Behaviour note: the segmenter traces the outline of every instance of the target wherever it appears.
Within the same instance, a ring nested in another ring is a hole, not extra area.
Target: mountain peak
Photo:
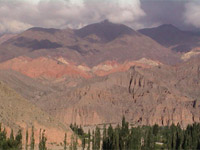
[[[99,23],[112,23],[107,19],[104,20]]]
[[[52,34],[57,33],[55,32],[61,31],[59,29],[49,28],[35,27],[29,29],[26,31],[32,31],[45,32]]]
[[[94,34],[99,37],[102,41],[107,42],[111,41],[121,36],[126,35],[133,35],[138,33],[133,30],[133,29],[125,25],[121,24],[117,24],[113,23],[108,20],[104,20],[104,21],[97,23],[93,23],[95,24],[88,25],[80,29],[75,31],[76,35],[82,38],[86,37],[90,35]]]
[[[162,29],[175,30],[180,31],[177,27],[171,24],[164,24],[159,26],[156,28]]]

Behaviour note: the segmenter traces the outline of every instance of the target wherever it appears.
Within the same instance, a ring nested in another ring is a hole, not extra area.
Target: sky
[[[32,27],[59,28],[61,29],[66,28],[80,28],[88,24],[99,22],[103,20],[107,19],[112,22],[125,24],[135,29],[147,28],[154,27],[158,26],[162,24],[172,24],[184,30],[200,30],[200,0],[0,0],[0,33],[15,33],[20,32]]]

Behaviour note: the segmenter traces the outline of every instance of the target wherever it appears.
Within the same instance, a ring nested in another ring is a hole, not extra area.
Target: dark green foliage
[[[77,150],[78,142],[77,136],[72,135],[71,137],[71,141],[69,149],[72,150]]]
[[[70,123],[70,127],[72,130],[73,131],[78,135],[80,136],[80,137],[84,135],[84,132],[81,126],[79,128],[78,125],[74,124],[75,125],[71,124]]]
[[[92,150],[95,150],[95,141],[94,130],[92,133]]]
[[[19,130],[16,136],[15,140],[17,145],[18,145],[18,149],[22,150],[22,135],[21,130]]]
[[[154,136],[158,136],[157,135],[159,131],[159,127],[156,123],[153,127],[153,132]]]
[[[14,141],[14,137],[13,130],[12,128],[10,135],[10,140],[13,141]]]
[[[141,131],[140,127],[136,128],[131,128],[131,131],[128,142],[128,149],[141,149]]]
[[[39,144],[39,150],[47,150],[46,144],[47,138],[45,136],[45,130],[43,130],[42,134],[40,130],[40,134],[39,137],[40,135]]]
[[[100,148],[101,139],[100,128],[96,127],[94,138],[95,139],[94,144],[94,148],[95,150],[99,150]]]
[[[87,138],[88,136],[88,146],[87,150],[90,150],[91,137],[91,134],[89,129],[88,133]]]
[[[63,140],[64,146],[64,150],[68,149],[67,148],[67,134],[65,132],[64,142]]]
[[[14,135],[13,130],[11,130],[10,136],[11,137],[7,138],[7,134],[5,128],[2,132],[1,124],[0,127],[0,150],[22,150],[22,135],[21,130],[19,130],[15,138]]]
[[[89,129],[88,133],[84,133],[84,132],[81,126],[79,126],[75,124],[70,124],[70,128],[74,131],[75,135],[76,133],[81,140],[82,142],[82,149],[86,149],[85,148],[87,144],[87,149],[90,150],[91,135],[90,131]]]
[[[187,150],[189,149],[196,150],[200,149],[200,124],[187,125],[189,126],[185,129],[182,129],[179,124],[177,125],[172,124],[171,126],[161,127],[157,125],[151,126],[153,127],[148,126],[136,127],[129,127],[129,123],[125,119],[123,116],[121,126],[117,125],[114,129],[110,124],[106,129],[106,126],[103,127],[102,132],[100,132],[101,129],[97,127],[92,133],[92,138],[90,138],[90,130],[87,135],[83,132],[81,127],[79,128],[77,125],[73,126],[73,130],[80,134],[79,137],[83,137],[84,134],[84,140],[82,140],[82,146],[84,150],[86,141],[88,146],[87,150],[91,149],[90,148],[90,142],[92,142],[92,149],[95,150],[103,149],[104,150],[128,150],[126,149],[135,150],[160,150],[164,149],[177,150],[183,150],[183,149]],[[78,127],[81,131],[78,132]],[[101,142],[103,144],[100,146]],[[101,134],[99,134],[102,133],[102,137]]]
[[[83,137],[82,140],[82,149],[84,150],[85,149],[86,141],[85,137]]]
[[[26,130],[26,138],[25,149],[28,150],[28,130]]]
[[[35,144],[34,131],[34,126],[32,126],[32,127],[31,140],[30,138],[31,141],[30,146],[30,150],[34,150]]]

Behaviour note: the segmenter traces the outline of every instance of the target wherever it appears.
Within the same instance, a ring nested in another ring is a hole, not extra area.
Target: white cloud
[[[108,19],[111,21],[118,23],[122,23],[130,25],[134,27],[142,26],[136,21],[141,17],[145,15],[143,11],[140,6],[140,0],[0,0],[0,32],[8,32],[6,31],[14,32],[18,32],[26,29],[32,26],[47,27],[59,28],[72,27],[76,28],[91,23],[100,21],[104,19]]]
[[[3,19],[5,20],[1,20],[0,25],[0,33],[9,32],[16,33],[14,32],[24,31],[22,30],[27,29],[31,27],[32,27],[32,25],[17,21],[18,20],[11,20]]]
[[[190,2],[185,5],[186,9],[184,16],[185,22],[186,23],[194,26],[198,28],[200,27],[200,1],[193,1],[191,2]]]
[[[116,9],[115,7],[116,10],[112,12],[112,10],[110,13],[108,17],[108,19],[109,19],[114,22],[118,23],[125,22],[132,22],[136,21],[139,17],[141,17],[145,15],[143,11],[140,7],[140,1],[138,0],[125,0],[127,1],[122,0],[118,0],[115,5]]]

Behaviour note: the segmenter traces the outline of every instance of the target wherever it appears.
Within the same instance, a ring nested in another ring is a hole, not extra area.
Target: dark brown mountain
[[[53,58],[62,57],[77,64],[85,64],[89,66],[94,66],[106,61],[112,61],[123,62],[127,60],[138,60],[142,58],[146,58],[159,61],[163,63],[171,64],[179,62],[179,57],[169,49],[162,46],[150,38],[139,33],[128,27],[120,24],[116,24],[106,21],[99,23],[90,25],[83,28],[79,30],[74,31],[69,29],[63,30],[51,29],[37,28],[33,28],[26,31],[12,38],[0,45],[0,62],[5,61],[12,58],[20,56],[26,56],[34,58],[44,56],[44,57],[48,56]]]
[[[134,31],[134,30],[129,27],[122,24],[116,24],[112,23],[107,20],[104,20],[104,21],[86,26],[80,29],[75,31],[75,34],[80,37],[83,38],[84,38],[90,35],[95,35],[97,36],[102,40],[100,41],[109,42],[119,37],[126,35],[138,35],[138,33]]]
[[[183,31],[170,24],[165,24],[158,27],[152,28],[143,29],[139,30],[139,32],[145,35],[150,37],[162,45],[166,47],[170,48],[175,51],[180,52],[187,52],[191,50],[191,49],[200,45],[200,35],[196,33],[187,31]]]
[[[29,29],[31,31],[40,31],[45,33],[46,31],[46,33],[55,34],[55,33],[60,31],[60,29],[50,28],[34,27]]]

